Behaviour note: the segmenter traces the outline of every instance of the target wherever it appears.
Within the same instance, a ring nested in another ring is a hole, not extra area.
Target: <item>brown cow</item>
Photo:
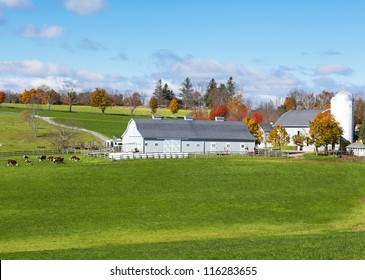
[[[60,157],[56,157],[53,159],[53,163],[55,164],[59,164],[64,163],[64,158]]]
[[[14,160],[8,159],[7,164],[7,166],[18,166],[18,164],[16,160]]]
[[[80,158],[74,155],[70,157],[70,160],[73,161],[80,161]]]
[[[52,156],[48,156],[47,160],[49,161],[53,161],[54,157]]]
[[[31,165],[32,163],[32,161],[28,159],[26,159],[25,162],[26,165]]]
[[[43,156],[39,156],[35,157],[40,161],[42,161],[46,160],[46,155],[41,155]]]

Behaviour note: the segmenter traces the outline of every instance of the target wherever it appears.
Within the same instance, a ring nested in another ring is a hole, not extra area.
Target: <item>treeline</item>
[[[76,84],[68,80],[63,82],[60,93],[45,85],[18,93],[0,91],[0,103],[25,103],[46,104],[50,110],[52,104],[59,104],[68,105],[71,112],[73,105],[82,105],[99,107],[104,112],[108,106],[129,106],[132,115],[137,106],[148,105],[152,113],[156,113],[159,108],[170,108],[172,113],[176,113],[180,109],[186,109],[191,110],[194,119],[213,119],[217,116],[225,117],[226,120],[242,120],[246,117],[255,118],[258,122],[265,123],[275,122],[280,115],[290,110],[300,110],[329,108],[331,99],[335,93],[325,90],[317,94],[299,89],[292,89],[280,104],[276,104],[272,101],[259,103],[254,109],[250,99],[245,97],[243,91],[238,87],[231,76],[225,83],[219,83],[213,78],[207,83],[194,84],[188,77],[183,80],[177,94],[172,90],[167,83],[163,83],[161,79],[157,81],[152,94],[145,94],[138,92],[126,93],[122,94],[119,90],[109,91],[97,88],[93,91],[76,91]],[[354,102],[355,124],[360,124],[365,121],[365,99],[363,94],[356,94]]]

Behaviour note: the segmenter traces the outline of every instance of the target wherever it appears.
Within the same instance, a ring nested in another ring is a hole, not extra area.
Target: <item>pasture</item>
[[[365,259],[365,191],[364,176],[365,166],[363,162],[345,162],[335,158],[310,156],[304,159],[277,159],[234,156],[236,157],[194,157],[186,159],[155,159],[111,162],[106,160],[83,157],[81,162],[72,162],[66,159],[65,164],[55,165],[49,162],[34,162],[34,166],[7,167],[4,159],[0,165],[1,182],[0,193],[1,200],[0,259]]]

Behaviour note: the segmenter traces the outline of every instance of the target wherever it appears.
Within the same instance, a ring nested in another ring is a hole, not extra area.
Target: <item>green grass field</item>
[[[67,162],[63,165],[57,165],[47,162],[37,162],[32,166],[6,167],[4,161],[0,168],[2,182],[0,192],[1,200],[0,259],[365,259],[365,204],[364,163],[348,163],[337,160],[326,161],[313,158],[299,160],[291,159],[254,159],[247,157],[141,160],[113,162],[85,157],[81,163]]]
[[[304,159],[247,157],[238,156],[220,157],[194,157],[187,159],[154,159],[112,162],[108,160],[85,157],[78,163],[67,160],[63,165],[34,161],[33,166],[25,166],[22,157],[13,157],[21,163],[19,167],[6,167],[6,158],[0,158],[0,259],[365,259],[365,162],[347,162],[335,157],[318,157],[308,154]],[[0,151],[32,149],[37,145],[49,145],[49,135],[53,127],[45,123],[41,124],[41,137],[34,138],[32,130],[21,121],[19,108],[4,108],[0,109],[0,144]],[[41,115],[54,117],[62,123],[71,120],[81,126],[112,136],[119,131],[123,132],[130,117],[97,113],[77,113],[42,111]]]

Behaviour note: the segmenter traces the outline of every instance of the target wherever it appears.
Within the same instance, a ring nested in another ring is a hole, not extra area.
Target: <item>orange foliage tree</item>
[[[209,117],[209,119],[214,120],[216,116],[217,117],[226,117],[229,111],[227,106],[226,105],[222,105],[218,107],[211,110]]]
[[[39,103],[39,97],[36,89],[33,88],[29,90],[24,90],[22,94],[21,95],[21,100],[23,104],[34,103]]]
[[[318,155],[318,149],[320,146],[324,146],[326,155],[328,153],[328,145],[332,145],[332,149],[334,149],[335,145],[340,143],[341,137],[343,133],[343,130],[340,125],[335,119],[333,115],[330,113],[330,109],[326,111],[318,114],[310,123],[310,132],[311,142],[315,144],[316,150],[316,155]]]
[[[102,111],[102,113],[104,113],[106,109],[106,107],[111,106],[111,100],[108,93],[105,89],[101,89],[97,88],[90,94],[90,104],[91,106],[100,108]]]
[[[5,96],[5,92],[1,91],[0,92],[0,104],[2,104],[4,102],[5,98],[6,94]]]
[[[179,104],[177,99],[175,98],[173,98],[169,103],[169,107],[170,111],[174,114],[178,112],[179,110]]]

